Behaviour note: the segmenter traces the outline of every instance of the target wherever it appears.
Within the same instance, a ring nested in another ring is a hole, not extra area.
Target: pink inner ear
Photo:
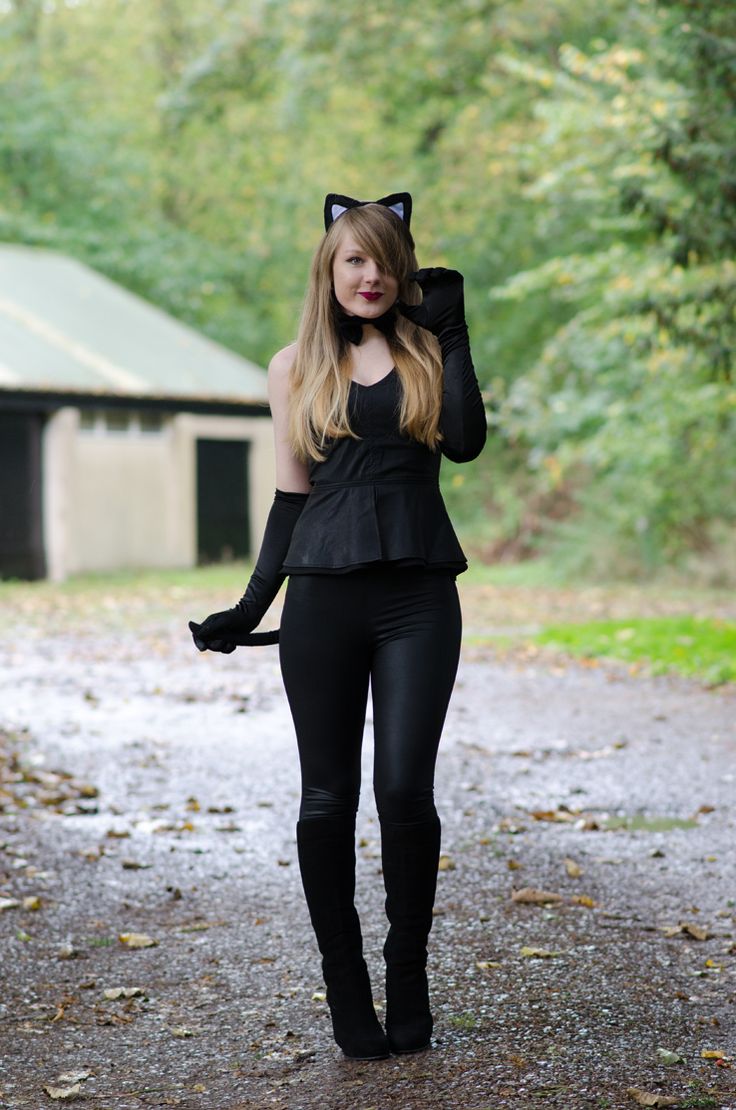
[[[402,221],[404,220],[404,202],[397,202],[399,203],[389,206],[391,210],[397,214]]]
[[[347,206],[342,206],[338,204],[334,204],[331,206],[331,210],[333,222],[347,210]]]

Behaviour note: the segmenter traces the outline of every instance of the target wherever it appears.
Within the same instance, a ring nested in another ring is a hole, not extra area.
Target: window
[[[163,428],[163,417],[161,413],[155,411],[145,410],[140,412],[138,416],[140,431],[147,434],[161,432]]]
[[[108,434],[133,436],[162,434],[167,428],[169,414],[150,410],[131,410],[123,408],[105,409],[86,408],[79,411],[79,428],[82,433],[102,435]]]
[[[129,430],[132,414],[124,409],[111,409],[104,412],[104,427],[108,432],[125,433]]]

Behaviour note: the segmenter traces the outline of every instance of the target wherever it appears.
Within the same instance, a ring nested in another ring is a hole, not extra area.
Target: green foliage
[[[571,308],[570,319],[547,340],[533,366],[515,379],[503,405],[500,424],[512,441],[524,448],[539,489],[566,491],[577,511],[546,528],[546,549],[557,554],[569,570],[627,576],[654,572],[713,546],[718,536],[736,524],[736,500],[723,492],[736,487],[736,391],[732,382],[736,341],[736,264],[725,254],[736,226],[733,210],[711,208],[708,241],[700,233],[699,194],[711,192],[721,164],[713,154],[712,172],[675,173],[662,154],[663,134],[687,134],[694,92],[673,82],[664,64],[652,72],[643,51],[616,46],[588,54],[566,46],[560,52],[560,70],[509,61],[509,70],[549,91],[537,113],[545,122],[544,132],[528,154],[536,173],[526,193],[543,202],[546,221],[574,205],[585,211],[600,240],[585,243],[588,249],[557,257],[516,275],[491,292],[495,299],[520,303],[539,294]],[[666,44],[667,25],[660,19],[649,26]],[[612,229],[616,234],[610,246],[604,240]],[[732,112],[729,136],[736,138]]]
[[[586,657],[610,657],[630,663],[646,662],[653,673],[676,671],[685,675],[700,678],[713,685],[736,681],[736,624],[727,621],[693,617],[596,621],[587,623],[549,626],[535,638],[537,643],[558,648],[570,654]]]

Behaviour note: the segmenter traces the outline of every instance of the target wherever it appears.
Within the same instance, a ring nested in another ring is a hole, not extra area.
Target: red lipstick
[[[374,301],[380,298],[383,294],[379,292],[359,292],[361,296],[370,301]]]

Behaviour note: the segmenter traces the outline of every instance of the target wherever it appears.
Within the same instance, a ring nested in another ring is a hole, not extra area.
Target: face
[[[346,312],[369,320],[382,315],[394,304],[398,296],[398,280],[379,268],[375,260],[360,247],[348,231],[338,245],[333,264],[333,281],[336,298]]]

